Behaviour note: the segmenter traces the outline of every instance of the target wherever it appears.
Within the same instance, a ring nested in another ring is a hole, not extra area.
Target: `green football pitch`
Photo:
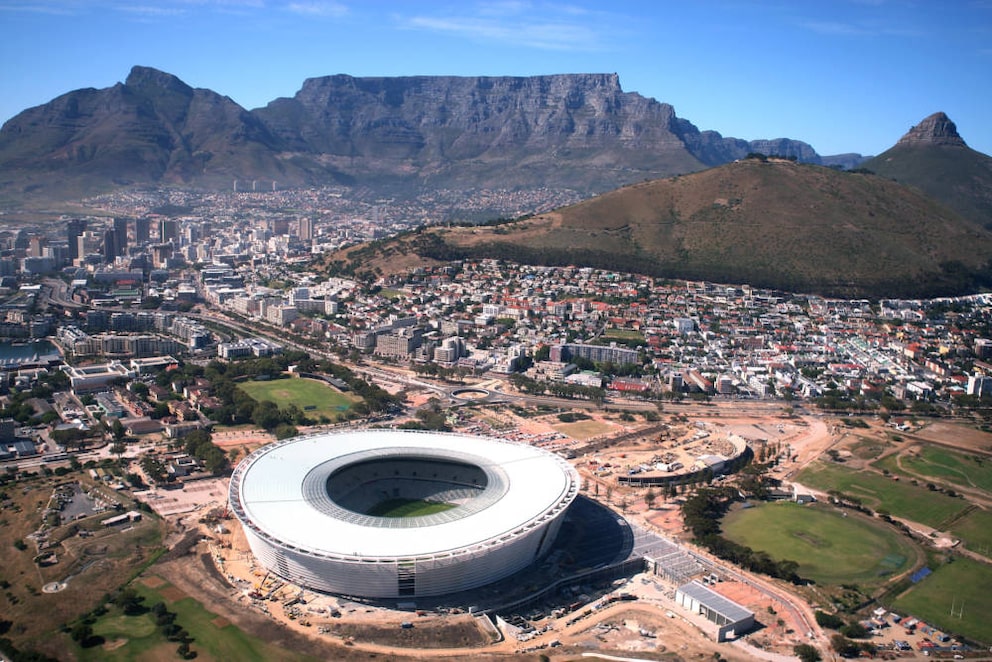
[[[989,589],[992,584],[992,566],[969,559],[958,557],[951,562],[940,566],[933,573],[896,598],[891,608],[899,613],[912,615],[947,632],[966,636],[988,644],[992,644],[992,594]]]
[[[322,415],[334,420],[345,412],[360,398],[353,395],[339,392],[327,384],[313,379],[294,378],[263,381],[250,381],[239,384],[239,388],[259,403],[266,400],[274,402],[281,410],[291,405],[296,405],[307,417],[314,418]]]
[[[395,498],[381,502],[372,508],[367,514],[372,516],[398,518],[423,516],[455,508],[454,504],[431,501]]]
[[[762,504],[730,513],[723,520],[724,535],[733,541],[767,553],[776,560],[791,560],[799,563],[799,575],[823,584],[836,585],[846,583],[877,584],[908,569],[917,557],[917,550],[894,529],[854,513],[819,504],[799,505],[788,501]]]

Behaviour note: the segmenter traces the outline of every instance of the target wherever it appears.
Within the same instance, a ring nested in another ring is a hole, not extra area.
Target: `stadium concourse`
[[[229,493],[231,509],[240,520],[253,555],[264,567],[294,584],[317,591],[367,598],[409,599],[455,593],[495,582],[533,564],[551,549],[567,509],[579,493],[579,477],[573,468],[559,457],[541,449],[487,437],[414,431],[370,429],[296,437],[265,446],[243,459],[232,475]],[[410,516],[384,516],[379,509],[395,501],[434,506]]]

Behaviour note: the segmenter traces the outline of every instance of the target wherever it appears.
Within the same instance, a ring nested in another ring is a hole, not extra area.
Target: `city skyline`
[[[590,0],[562,4],[538,2],[408,3],[382,0],[369,3],[266,0],[168,0],[151,5],[121,5],[101,0],[3,0],[0,4],[0,51],[8,65],[0,74],[2,121],[75,89],[109,87],[125,79],[132,65],[151,66],[173,74],[192,86],[212,89],[251,109],[296,93],[306,78],[342,73],[357,76],[459,75],[524,76],[559,73],[618,73],[622,89],[674,105],[677,114],[702,129],[748,140],[787,137],[808,142],[822,155],[852,152],[876,155],[891,146],[913,125],[936,111],[946,112],[971,148],[992,153],[992,127],[988,126],[992,83],[992,3],[976,0],[947,3],[856,0],[814,4],[712,1],[679,5],[636,1],[618,2],[607,9]]]

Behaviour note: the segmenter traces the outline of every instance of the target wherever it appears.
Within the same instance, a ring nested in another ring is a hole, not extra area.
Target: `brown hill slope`
[[[992,254],[992,234],[916,192],[884,178],[785,161],[749,159],[697,173],[633,185],[557,211],[508,224],[479,228],[439,228],[330,257],[339,269],[349,270],[348,259],[365,271],[388,272],[401,254],[436,259],[492,257],[527,263],[592,266],[663,276],[740,283],[841,296],[926,296],[970,291],[985,284],[985,267]]]

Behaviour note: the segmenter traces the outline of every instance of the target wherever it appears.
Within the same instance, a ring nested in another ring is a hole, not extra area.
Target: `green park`
[[[918,553],[916,547],[891,526],[873,520],[853,511],[843,510],[820,504],[801,505],[790,502],[769,502],[732,511],[723,519],[723,533],[730,540],[767,553],[775,560],[792,560],[799,563],[798,575],[821,584],[834,585],[856,583],[864,586],[879,585],[907,570],[916,562]]]

